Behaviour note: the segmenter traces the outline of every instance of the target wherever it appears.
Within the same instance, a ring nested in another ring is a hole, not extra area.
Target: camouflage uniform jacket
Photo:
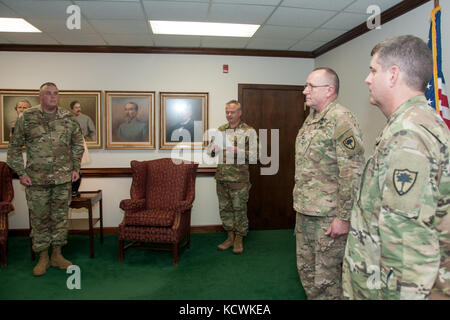
[[[357,191],[364,162],[364,150],[362,146],[362,136],[356,119],[348,109],[333,101],[320,114],[313,110],[306,119],[296,138],[295,149],[295,185],[293,190],[294,210],[300,213],[313,216],[336,216],[343,220],[349,220],[352,207],[356,198]]]
[[[256,132],[253,128],[242,121],[232,130],[228,124],[220,126],[218,130],[225,133],[226,139],[239,149],[236,155],[227,151],[226,146],[224,146],[215,175],[216,180],[227,182],[249,182],[249,163],[256,163],[258,149],[258,145]],[[213,143],[208,146],[208,154],[212,154],[210,150]],[[227,163],[227,156],[234,161],[231,163]],[[255,138],[253,143],[250,138],[252,134]],[[245,157],[242,159],[238,158],[240,154]]]
[[[70,112],[58,107],[55,116],[54,120],[47,121],[41,106],[39,105],[26,110],[23,114],[17,121],[14,134],[10,140],[7,158],[7,162],[10,167],[15,170],[19,177],[26,175],[30,176],[33,185],[63,184],[71,181],[72,177],[72,171],[79,171],[81,159],[84,151],[83,138],[79,125]],[[22,153],[22,149],[25,144],[27,160],[25,169]]]
[[[412,98],[400,106],[389,118],[386,126],[377,140],[374,155],[368,160],[363,174],[359,199],[352,212],[351,223],[343,266],[343,281],[344,295],[353,299],[427,299],[433,286],[450,296],[450,187],[449,156],[450,132],[440,117],[427,104],[424,96],[417,96]]]

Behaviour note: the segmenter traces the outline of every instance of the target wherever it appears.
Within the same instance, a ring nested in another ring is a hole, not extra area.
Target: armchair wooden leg
[[[124,242],[123,240],[119,240],[119,261],[123,261],[124,259]]]

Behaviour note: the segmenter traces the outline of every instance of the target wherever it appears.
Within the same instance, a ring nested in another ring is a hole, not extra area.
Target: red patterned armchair
[[[132,183],[130,193],[131,199],[122,200],[119,207],[125,211],[124,217],[118,228],[119,250],[119,260],[123,262],[125,249],[138,243],[146,243],[148,248],[173,250],[174,264],[178,265],[178,256],[179,244],[182,239],[186,238],[186,242],[183,246],[190,247],[190,232],[191,210],[195,195],[195,183],[198,164],[186,161],[176,164],[169,158],[147,161],[131,161],[132,177]],[[155,246],[156,243],[170,244],[167,246]],[[124,241],[133,241],[124,247]]]
[[[0,162],[0,236],[1,258],[1,264],[4,268],[6,266],[7,258],[8,223],[8,213],[14,210],[14,208],[11,202],[12,202],[14,195],[14,191],[12,183],[12,172],[8,166],[5,162]]]

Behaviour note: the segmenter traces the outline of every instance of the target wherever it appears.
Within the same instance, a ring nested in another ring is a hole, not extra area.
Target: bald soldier
[[[207,151],[213,157],[219,155],[219,162],[215,175],[220,215],[224,229],[227,233],[227,239],[217,247],[220,250],[227,250],[233,246],[233,254],[239,254],[243,253],[243,238],[247,235],[249,226],[247,214],[247,204],[251,185],[250,181],[249,164],[256,163],[258,148],[257,135],[255,130],[250,126],[241,120],[242,110],[240,103],[236,100],[232,100],[226,103],[225,111],[228,123],[221,126],[217,130],[223,134],[223,141],[219,142],[212,139]]]
[[[28,109],[18,118],[14,134],[9,144],[7,156],[7,163],[18,174],[21,184],[25,186],[26,197],[30,215],[31,232],[33,251],[39,254],[39,260],[33,271],[33,275],[42,276],[50,266],[67,269],[72,263],[62,256],[61,249],[67,242],[68,229],[67,222],[67,217],[71,196],[71,182],[79,179],[80,163],[84,149],[82,133],[78,124],[70,112],[58,106],[59,98],[59,91],[55,83],[47,82],[40,87],[40,104]],[[24,145],[27,157],[26,168],[23,160],[22,151]],[[47,250],[52,245],[52,254],[50,259]]]
[[[428,106],[424,93],[433,69],[431,52],[423,40],[410,35],[391,38],[376,44],[371,53],[370,71],[365,81],[369,88],[371,103],[377,106],[387,118],[387,123],[377,139],[374,152],[365,167],[359,199],[352,212],[351,227],[345,254],[343,273],[344,295],[352,299],[405,299],[450,298],[450,171],[449,156],[450,132],[435,110]]]
[[[308,76],[305,87],[306,105],[312,109],[297,136],[295,146],[295,184],[293,192],[294,206],[296,213],[297,267],[302,284],[309,299],[343,299],[341,279],[343,255],[348,232],[350,215],[355,199],[364,161],[361,132],[356,119],[352,113],[336,101],[339,90],[339,78],[334,70],[327,68],[317,68]]]

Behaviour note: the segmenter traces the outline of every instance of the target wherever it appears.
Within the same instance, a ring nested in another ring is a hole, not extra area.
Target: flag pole
[[[439,6],[439,0],[434,0],[434,6],[435,8]]]

